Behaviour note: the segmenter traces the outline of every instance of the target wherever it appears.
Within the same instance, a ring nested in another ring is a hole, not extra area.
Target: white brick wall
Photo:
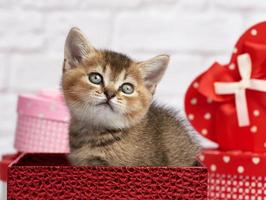
[[[169,53],[172,57],[171,63],[166,75],[158,89],[156,96],[160,99],[182,109],[184,93],[188,85],[194,77],[204,70],[215,60],[223,62],[227,61],[232,48],[238,37],[246,28],[256,22],[266,19],[266,2],[262,0],[236,0],[232,1],[224,0],[130,0],[111,0],[107,1],[101,0],[70,0],[62,1],[46,0],[0,0],[0,154],[12,150],[12,142],[14,131],[16,115],[15,110],[17,93],[32,92],[42,88],[57,88],[60,76],[64,42],[68,30],[73,26],[80,27],[96,47],[110,48],[127,53],[137,59],[145,59],[160,53]]]
[[[22,51],[36,51],[43,47],[44,40],[44,35],[41,33],[44,31],[42,26],[43,22],[43,15],[36,11],[26,11],[19,9],[0,9],[0,25],[1,23],[0,30],[1,37],[0,44],[0,48],[2,52]]]

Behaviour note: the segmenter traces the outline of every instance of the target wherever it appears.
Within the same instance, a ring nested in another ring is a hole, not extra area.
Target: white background
[[[47,0],[0,0],[0,155],[7,152],[13,152],[13,142],[16,120],[16,102],[18,94],[23,93],[34,92],[43,88],[58,88],[61,72],[64,42],[66,35],[70,28],[74,26],[79,27],[96,47],[107,48],[123,52],[136,59],[146,59],[161,53],[168,53],[172,56],[169,68],[162,82],[159,86],[156,96],[160,101],[171,105],[182,110],[184,94],[190,82],[200,73],[205,70],[215,61],[228,62],[229,56],[238,37],[245,29],[255,23],[266,19],[266,0],[236,0],[232,1],[224,0],[119,0],[67,0],[63,1]]]

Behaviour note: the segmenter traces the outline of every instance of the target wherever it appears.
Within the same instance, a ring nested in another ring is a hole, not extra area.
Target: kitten
[[[67,37],[65,45],[65,55],[63,67],[62,86],[64,96],[71,115],[71,120],[69,130],[71,151],[69,158],[72,164],[77,165],[130,166],[192,166],[195,162],[195,158],[198,151],[198,146],[193,139],[188,133],[181,121],[177,122],[175,115],[169,110],[155,105],[152,101],[156,86],[161,79],[169,62],[169,55],[160,55],[149,60],[141,62],[134,61],[125,55],[111,51],[95,49],[77,28],[72,28]]]

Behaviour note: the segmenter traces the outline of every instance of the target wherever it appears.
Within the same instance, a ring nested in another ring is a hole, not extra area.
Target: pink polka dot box
[[[30,152],[32,153],[37,152],[50,153],[48,152],[59,153],[69,153],[68,134],[68,129],[69,115],[68,110],[64,103],[63,96],[57,91],[49,91],[41,91],[34,95],[20,95],[18,98],[18,103],[17,107],[18,117],[16,130],[15,147],[18,151],[23,152]]]

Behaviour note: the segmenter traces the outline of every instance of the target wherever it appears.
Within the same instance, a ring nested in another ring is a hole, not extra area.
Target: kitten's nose
[[[107,99],[108,100],[113,99],[111,98],[115,97],[115,93],[109,90],[105,90],[107,91],[104,91],[104,93]]]

